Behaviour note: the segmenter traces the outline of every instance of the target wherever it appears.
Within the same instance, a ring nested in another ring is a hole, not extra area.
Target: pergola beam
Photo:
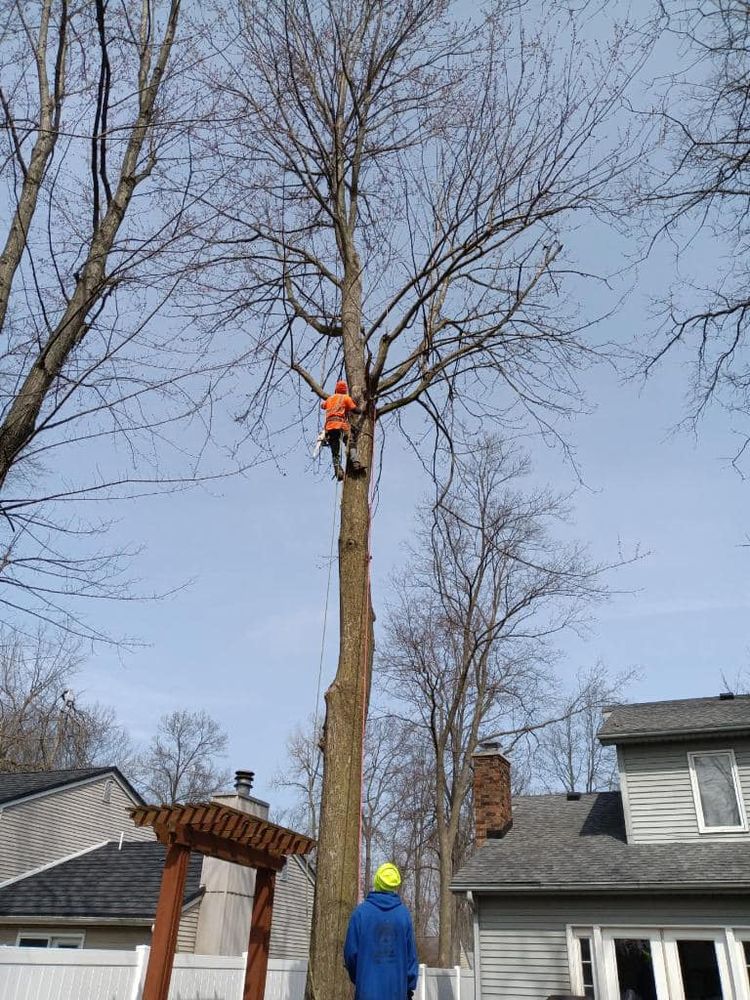
[[[265,868],[258,868],[256,878],[248,950],[248,954],[243,995],[243,1000],[264,1000],[269,953],[275,883],[275,872]]]
[[[180,844],[172,844],[168,849],[163,872],[155,919],[154,929],[142,1000],[168,1000],[169,990],[179,927],[186,877],[190,855],[190,849]]]

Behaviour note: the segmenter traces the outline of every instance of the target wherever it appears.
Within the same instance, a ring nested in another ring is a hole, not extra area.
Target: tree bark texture
[[[367,473],[346,477],[343,488],[339,542],[340,648],[337,675],[326,693],[325,749],[315,897],[306,1000],[347,1000],[350,990],[341,955],[349,916],[357,902],[360,866],[359,851],[362,783],[363,733],[369,695],[372,648],[372,616],[369,593],[369,492],[373,453],[373,422],[368,413],[360,430],[358,451]]]

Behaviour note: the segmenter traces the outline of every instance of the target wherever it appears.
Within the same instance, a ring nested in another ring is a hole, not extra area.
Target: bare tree
[[[142,0],[138,4],[70,3],[65,0],[11,0],[4,6],[0,50],[0,197],[5,210],[0,230],[0,509],[0,604],[9,617],[20,611],[98,637],[74,609],[76,598],[121,597],[127,592],[116,562],[98,549],[101,523],[92,525],[80,518],[81,501],[141,493],[187,481],[197,475],[179,426],[204,442],[210,431],[203,414],[221,373],[209,341],[183,319],[164,319],[163,309],[189,278],[211,223],[197,196],[201,164],[190,141],[206,109],[199,103],[205,92],[193,84],[188,37],[179,38],[181,0]]]
[[[78,644],[69,636],[49,635],[40,630],[31,639],[6,629],[0,632],[0,771],[32,771],[114,765],[128,772],[134,753],[128,735],[117,722],[113,709],[94,703],[87,703],[75,694],[75,680],[82,658]]]
[[[204,802],[228,783],[230,776],[228,771],[222,767],[220,761],[225,755],[229,739],[219,724],[204,711],[191,712],[183,709],[166,714],[160,720],[156,734],[141,758],[137,769],[138,783],[147,799],[158,803],[173,804],[177,802]]]
[[[693,2],[661,1],[662,24],[676,43],[681,69],[672,75],[656,116],[658,143],[640,196],[658,219],[658,234],[676,255],[681,274],[666,304],[658,343],[645,368],[648,373],[658,361],[681,346],[690,349],[695,360],[689,418],[695,424],[713,401],[746,425],[750,409],[750,365],[748,355],[750,311],[748,243],[748,199],[750,172],[748,165],[750,114],[746,98],[750,74],[750,5],[744,0],[697,0]],[[744,429],[734,462],[739,462],[750,443],[750,433]],[[701,232],[700,250],[695,238]]]
[[[273,787],[293,793],[293,803],[281,812],[280,818],[289,825],[317,840],[319,821],[322,770],[322,753],[319,743],[319,735],[316,731],[315,720],[311,715],[305,727],[297,724],[287,738],[285,760],[272,779]]]
[[[376,439],[382,445],[391,429],[408,429],[419,456],[429,467],[431,451],[409,409],[450,437],[456,413],[528,416],[547,426],[554,415],[580,401],[573,370],[592,357],[590,344],[561,293],[574,263],[565,255],[560,237],[575,215],[593,210],[623,165],[622,146],[608,129],[631,69],[628,33],[618,27],[605,47],[586,46],[561,4],[546,5],[544,24],[533,24],[527,4],[498,0],[484,13],[462,23],[447,0],[273,0],[260,4],[244,0],[231,9],[212,10],[216,46],[227,68],[210,81],[235,108],[231,127],[223,120],[213,142],[231,191],[218,191],[225,228],[217,254],[224,269],[203,294],[213,294],[216,325],[243,318],[251,329],[258,381],[244,415],[259,440],[297,416],[317,409],[334,375],[342,369],[363,412],[357,432],[364,474],[348,474],[343,486],[339,540],[340,646],[336,678],[328,689],[320,840],[308,998],[343,1000],[349,988],[338,957],[350,909],[356,901],[362,746],[373,641],[368,583],[370,502]]]
[[[397,596],[388,616],[386,645],[380,663],[392,698],[405,704],[406,718],[415,720],[413,738],[430,757],[434,776],[433,799],[440,878],[439,925],[439,965],[449,966],[457,962],[456,904],[449,887],[454,869],[469,844],[467,817],[473,755],[482,739],[501,739],[508,750],[530,733],[547,726],[556,716],[550,676],[555,637],[579,624],[588,607],[603,596],[602,567],[590,564],[582,548],[561,542],[551,531],[566,512],[562,500],[546,491],[520,489],[520,480],[528,470],[525,460],[493,438],[477,442],[474,454],[461,466],[437,506],[424,508],[407,570],[397,583]],[[564,712],[575,711],[574,702]]]
[[[612,677],[602,663],[593,668],[580,673],[576,692],[563,708],[561,719],[542,730],[538,736],[539,744],[534,754],[534,769],[542,786],[549,791],[563,789],[567,791],[589,792],[613,789],[617,784],[617,766],[614,748],[602,746],[596,736],[602,723],[602,712],[606,706],[622,701],[629,685],[637,678],[637,671],[628,671]]]

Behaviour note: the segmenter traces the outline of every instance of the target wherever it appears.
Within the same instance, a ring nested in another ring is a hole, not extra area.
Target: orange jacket
[[[353,399],[347,394],[335,393],[327,398],[320,406],[326,411],[325,431],[336,430],[350,431],[350,424],[347,418],[349,412],[357,408]]]

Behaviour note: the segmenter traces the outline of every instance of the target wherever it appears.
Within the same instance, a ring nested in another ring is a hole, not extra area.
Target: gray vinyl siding
[[[0,882],[107,840],[117,840],[123,831],[126,840],[153,840],[153,831],[134,826],[127,810],[135,804],[117,781],[104,776],[91,782],[71,787],[65,787],[16,804],[6,804],[0,812]],[[110,781],[109,801],[105,802],[105,789]]]
[[[726,742],[717,740],[685,743],[621,745],[619,751],[620,766],[625,775],[623,786],[627,788],[628,834],[631,842],[639,843],[711,839],[750,840],[750,833],[700,834],[688,763],[688,753],[704,750],[734,749],[746,814],[750,815],[750,740],[734,740]]]
[[[177,945],[177,951],[181,952],[194,953],[200,908],[200,900],[184,911],[178,928]]]
[[[479,910],[480,983],[479,995],[484,1000],[541,1000],[551,995],[571,993],[572,989],[568,960],[566,927],[587,927],[597,924],[604,926],[717,926],[750,927],[750,897],[707,898],[699,897],[651,897],[647,898],[530,896],[516,897],[480,895],[476,897]]]
[[[150,944],[151,935],[150,926],[106,925],[88,925],[72,924],[66,925],[63,921],[52,925],[41,925],[22,923],[0,926],[0,946],[16,946],[18,932],[22,931],[34,934],[48,934],[85,933],[83,948],[99,949],[132,950],[138,946]]]
[[[277,876],[276,884],[269,954],[269,958],[291,960],[308,958],[314,887],[304,866],[296,858],[291,857],[282,873]]]

